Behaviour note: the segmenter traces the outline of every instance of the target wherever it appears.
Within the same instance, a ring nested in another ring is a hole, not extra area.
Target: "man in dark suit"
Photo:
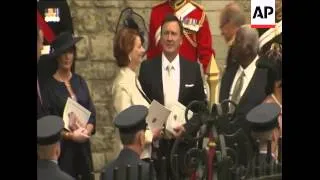
[[[148,113],[148,108],[144,106],[140,105],[133,105],[119,113],[117,117],[115,118],[114,123],[117,128],[119,128],[120,138],[124,147],[117,158],[109,164],[107,166],[104,170],[99,180],[114,180],[112,179],[122,180],[129,179],[128,176],[132,179],[149,180],[149,176],[154,177],[155,175],[154,169],[151,174],[149,173],[150,165],[146,162],[141,160],[140,156],[144,148],[145,140],[146,121],[146,117]],[[142,171],[139,177],[138,167],[140,163],[142,165],[141,169]],[[118,167],[117,176],[115,179],[114,169]],[[130,165],[130,174],[127,173],[127,165]]]
[[[242,128],[249,138],[250,136],[250,128],[249,124],[245,119],[246,114],[253,108],[259,104],[264,100],[266,96],[265,87],[267,83],[267,71],[264,69],[256,68],[256,62],[259,58],[257,54],[259,49],[259,41],[258,32],[248,26],[243,26],[237,31],[234,44],[233,53],[237,63],[232,66],[226,70],[222,78],[221,82],[219,98],[220,103],[225,100],[228,99],[236,103],[237,105],[235,109],[234,106],[223,107],[231,112],[235,113],[235,117],[226,132],[230,134],[236,132],[240,128]],[[240,163],[245,163],[247,157],[245,156],[246,152],[238,152],[241,154],[240,159]]]
[[[40,87],[38,79],[37,80],[37,119],[38,119],[48,114],[49,114],[45,105],[42,98],[41,93]],[[42,30],[37,27],[37,63],[39,60],[41,55],[41,51],[43,47],[43,34]]]
[[[60,145],[59,141],[61,137],[61,132],[64,126],[63,120],[59,116],[45,116],[37,121],[37,139],[38,147],[37,154],[38,152],[37,169],[37,180],[73,180],[75,179],[64,172],[59,168],[57,160],[60,155]]]
[[[230,2],[232,3],[227,4],[222,11],[220,17],[220,26],[221,34],[224,38],[226,42],[229,47],[227,56],[226,61],[226,65],[225,67],[227,68],[231,66],[235,63],[231,53],[236,33],[240,27],[246,23],[245,17],[243,12],[239,5],[235,2]]]
[[[163,51],[161,55],[153,59],[145,61],[141,64],[139,78],[142,88],[149,99],[156,100],[163,105],[170,109],[177,101],[186,106],[194,100],[205,101],[205,96],[203,82],[201,77],[200,68],[198,63],[187,60],[179,54],[179,49],[182,43],[183,35],[183,26],[177,17],[169,13],[165,18],[161,26],[161,34],[160,41]],[[166,133],[169,136],[164,136],[164,138],[160,139],[157,159],[155,163],[156,169],[159,174],[160,167],[160,158],[164,155],[167,159],[167,173],[169,177],[171,173],[170,165],[169,161],[170,157],[170,152],[175,139]],[[189,144],[184,148],[187,149],[195,145]],[[199,119],[193,118],[195,122]],[[196,111],[192,109],[194,113]]]

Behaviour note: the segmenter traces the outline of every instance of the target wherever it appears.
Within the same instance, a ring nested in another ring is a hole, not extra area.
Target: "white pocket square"
[[[186,89],[187,88],[192,87],[195,85],[193,84],[185,84]]]

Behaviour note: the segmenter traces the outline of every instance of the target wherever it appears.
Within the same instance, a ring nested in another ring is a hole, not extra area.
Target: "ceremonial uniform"
[[[153,168],[150,168],[150,164],[140,159],[140,155],[137,151],[138,147],[142,153],[143,147],[137,141],[137,133],[143,131],[145,132],[147,125],[146,121],[146,117],[148,113],[148,108],[142,105],[132,105],[119,113],[116,117],[114,121],[115,126],[119,129],[120,135],[128,136],[129,135],[135,138],[130,142],[122,142],[124,146],[119,155],[115,160],[111,162],[104,168],[103,172],[100,177],[100,180],[110,180],[115,179],[120,180],[131,179],[148,180],[150,179],[155,180],[155,172]],[[114,168],[118,168],[117,174],[114,174]],[[139,164],[141,164],[141,172],[139,175]],[[128,173],[127,169],[127,165],[130,165],[130,169]],[[128,141],[128,138],[124,138]],[[135,149],[132,147],[137,147]],[[151,169],[151,174],[149,173]]]
[[[48,45],[54,40],[55,36],[56,36],[62,32],[67,31],[74,33],[73,32],[73,27],[72,20],[69,7],[66,0],[40,0],[37,4],[37,23],[40,28],[43,32],[44,36],[44,45]]]
[[[57,68],[56,62],[51,59],[48,55],[50,51],[50,44],[61,32],[68,31],[73,33],[73,25],[71,16],[69,6],[66,0],[38,0],[37,5],[37,23],[38,27],[42,30],[44,37],[43,49],[41,53],[42,55],[39,60],[38,65],[38,75],[40,87],[44,87],[43,86],[46,82],[54,73]],[[72,67],[72,72],[74,72],[74,64]]]
[[[187,59],[193,61],[200,61],[203,66],[204,71],[207,67],[213,58],[214,67],[217,74],[218,72],[217,66],[214,59],[215,53],[212,47],[212,41],[210,29],[207,17],[202,6],[199,5],[192,1],[186,0],[181,1],[177,1],[174,3],[174,7],[169,4],[169,1],[165,1],[153,6],[151,13],[149,28],[149,47],[147,51],[147,55],[148,59],[153,59],[161,54],[162,48],[159,42],[160,38],[161,30],[161,25],[166,15],[171,13],[176,15],[181,21],[184,27],[184,31],[183,44],[181,45],[179,54],[180,54]]]
[[[259,153],[257,154],[255,158],[259,158],[262,163],[266,162],[269,163],[268,158],[271,162],[272,160],[276,160],[276,156],[274,155],[272,151],[271,144],[270,145],[270,149],[268,150],[267,146],[267,141],[269,140],[271,141],[272,134],[272,130],[278,127],[278,117],[281,111],[281,108],[275,103],[262,103],[251,110],[247,113],[246,118],[246,119],[249,123],[251,127],[253,138],[260,141],[259,147],[256,147]]]

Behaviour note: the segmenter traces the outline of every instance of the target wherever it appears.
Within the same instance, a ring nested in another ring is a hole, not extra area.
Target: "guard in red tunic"
[[[74,32],[73,24],[69,6],[66,0],[37,0],[37,26],[42,30],[44,38],[43,47],[39,61],[37,70],[38,72],[39,84],[41,88],[46,82],[55,72],[57,64],[56,62],[49,58],[50,49],[50,45],[57,35],[58,35],[62,32],[68,31],[72,33]],[[75,68],[73,64],[72,68],[72,72],[74,72]]]
[[[183,32],[184,32],[183,42],[180,48],[180,54],[187,59],[191,61],[199,61],[202,65],[204,74],[208,74],[204,78],[205,89],[208,99],[212,104],[214,101],[214,96],[216,87],[219,77],[219,70],[215,58],[215,54],[212,43],[212,38],[210,29],[207,17],[205,12],[202,6],[191,0],[167,0],[157,4],[153,6],[151,13],[149,28],[149,47],[147,51],[147,58],[152,59],[157,56],[161,55],[162,48],[159,42],[161,33],[161,24],[166,15],[171,13],[176,15],[182,22],[184,28]]]

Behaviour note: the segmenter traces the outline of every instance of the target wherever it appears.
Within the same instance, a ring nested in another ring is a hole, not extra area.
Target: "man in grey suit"
[[[237,107],[236,109],[229,107],[229,110],[233,112],[235,111],[236,117],[240,118],[238,123],[236,123],[236,129],[241,128],[247,133],[249,134],[250,132],[248,124],[245,120],[244,116],[254,107],[261,103],[266,97],[265,89],[267,82],[267,70],[258,68],[256,68],[256,63],[259,59],[258,53],[259,49],[259,38],[257,30],[253,29],[248,26],[245,26],[240,28],[237,32],[234,44],[233,53],[236,58],[236,64],[227,70],[222,78],[221,83],[219,101],[221,102],[224,100],[228,99],[236,103]]]
[[[63,121],[60,117],[56,116],[49,115],[43,117],[37,121],[37,140],[38,146],[37,175],[37,180],[75,180],[72,177],[64,172],[59,168],[57,160],[60,155],[60,146],[59,141],[61,137],[61,130],[63,129],[64,125]]]
[[[149,180],[149,177],[155,177],[155,171],[149,172],[150,164],[140,159],[140,156],[143,151],[145,142],[145,132],[147,125],[145,120],[148,113],[148,108],[144,106],[140,105],[133,105],[119,113],[115,119],[114,123],[117,128],[119,128],[120,136],[121,141],[124,147],[117,158],[109,164],[105,168],[99,180],[114,180],[112,179],[122,180],[129,179],[128,177],[133,180]],[[117,174],[115,178],[114,169],[118,168]],[[131,165],[130,166],[129,174],[127,171],[127,165]],[[141,164],[141,172],[139,175],[139,164]]]
[[[245,118],[246,114],[253,108],[263,102],[266,97],[265,89],[267,82],[267,70],[258,68],[256,68],[256,63],[259,59],[258,53],[259,49],[259,38],[257,30],[253,29],[248,26],[243,26],[237,31],[232,51],[232,53],[236,59],[236,63],[226,70],[222,78],[221,82],[219,100],[220,103],[227,99],[233,101],[237,105],[236,109],[232,106],[225,106],[224,109],[229,109],[229,112],[234,112],[235,115],[233,121],[226,130],[227,135],[234,133],[241,128],[246,134],[249,139],[247,142],[252,144],[250,137],[250,124]],[[239,154],[241,154],[238,161],[242,164],[246,164],[249,157],[247,157],[248,151],[240,147],[239,148]],[[244,145],[245,142],[241,142],[238,146]]]

